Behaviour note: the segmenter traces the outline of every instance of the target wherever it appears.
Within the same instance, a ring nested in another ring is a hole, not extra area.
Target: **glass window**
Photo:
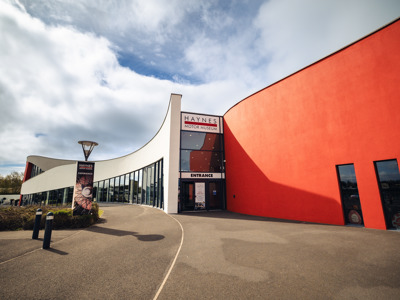
[[[128,202],[132,203],[129,201],[130,185],[129,186],[130,179],[130,174],[126,174],[125,177],[125,187],[124,198],[124,202]]]
[[[42,192],[41,195],[42,205],[46,205],[48,204],[49,192]]]
[[[124,175],[121,175],[119,178],[119,184],[117,192],[118,200],[119,202],[123,202],[124,191],[124,187],[125,181]]]
[[[115,177],[114,179],[113,177],[114,184],[113,201],[119,201],[118,197],[119,195],[119,177]]]
[[[134,172],[132,172],[131,174],[130,172],[129,179],[129,203],[134,203],[133,200],[134,184]]]
[[[73,193],[74,188],[72,187],[68,187],[68,194],[67,201],[67,205],[72,205]]]
[[[354,224],[363,225],[363,220],[361,206],[359,196],[357,183],[354,166],[352,163],[347,165],[341,165],[337,166],[337,171],[339,180],[343,211],[346,224]]]
[[[162,160],[161,160],[142,169],[126,174],[94,183],[94,191],[93,195],[95,199],[100,202],[115,202],[113,201],[153,205],[153,206],[162,207],[162,191],[163,187],[162,182]],[[48,193],[36,196],[32,195],[32,203],[37,198],[39,202],[43,199],[42,201],[47,201],[51,204],[56,204],[64,198],[65,198],[65,194],[55,190]],[[72,200],[72,191],[71,193],[71,202]]]
[[[58,190],[54,190],[53,193],[54,193],[53,196],[53,201],[54,205],[58,205],[59,200],[58,197],[59,197]]]
[[[98,201],[98,184],[99,184],[98,182],[94,182],[93,185],[93,201]]]
[[[117,194],[118,196],[118,200],[119,202],[123,202],[125,200],[123,199],[124,193],[124,188],[125,180],[124,175],[123,175],[119,177],[119,183],[118,194]]]
[[[381,195],[381,199],[387,228],[400,229],[400,175],[397,160],[388,160],[384,161],[379,161],[375,162],[375,167]]]
[[[114,178],[113,178],[109,179],[108,198],[108,202],[113,202],[115,201],[114,190]]]
[[[146,196],[146,203],[147,205],[151,205],[151,170],[151,166],[149,166],[145,168],[146,174],[146,184],[144,184],[144,187],[147,189],[145,190]]]
[[[155,164],[152,164],[149,168],[149,193],[150,191],[149,200],[150,200],[149,203],[150,205],[154,205],[154,181],[155,177],[154,176],[155,168]]]
[[[99,183],[98,194],[98,201],[105,201],[104,196],[104,181],[100,181]]]
[[[223,150],[222,135],[220,134],[199,132],[181,131],[181,135],[180,170],[184,172],[223,172],[223,161],[222,156]]]
[[[181,150],[180,157],[180,169],[181,171],[185,171],[189,172],[190,170],[190,155],[191,151],[189,150]]]
[[[68,197],[68,188],[64,188],[63,191],[63,199],[62,201],[63,205],[66,205]]]
[[[134,195],[135,203],[139,203],[138,200],[138,196],[139,198],[138,194],[139,184],[139,171],[136,171],[135,174],[135,178]]]
[[[194,172],[222,172],[222,152],[207,151],[191,150],[181,150],[181,171]]]
[[[60,188],[62,189],[58,189],[57,205],[61,205],[63,204],[64,192],[64,188]]]
[[[146,167],[142,169],[143,173],[142,180],[142,202],[140,203],[147,204],[147,184],[148,174],[147,167]]]
[[[125,198],[125,175],[121,175],[119,181],[120,185],[119,183],[119,195],[118,193],[119,197],[118,198],[120,202],[127,202]]]
[[[142,202],[142,170],[141,168],[138,172],[138,189],[137,193],[138,201],[137,203],[141,204]]]
[[[108,179],[104,181],[104,201],[108,202],[110,201],[109,198],[110,200],[109,193],[109,181]]]
[[[158,181],[159,163],[160,163],[159,161],[155,163],[154,176],[154,206],[159,207],[158,187]]]
[[[134,172],[134,178],[133,193],[132,192],[133,196],[133,203],[138,203],[138,172],[136,172],[138,171]]]
[[[52,205],[56,204],[56,197],[55,192],[57,191],[52,190],[48,192],[48,198],[47,205]]]
[[[197,132],[185,131],[181,131],[181,149],[203,150],[216,151],[222,151],[222,147],[221,136],[220,134],[211,133]]]
[[[158,207],[161,208],[163,208],[163,161],[162,159],[159,163],[160,167],[159,174],[158,172],[159,178],[158,190],[159,198],[159,203]]]

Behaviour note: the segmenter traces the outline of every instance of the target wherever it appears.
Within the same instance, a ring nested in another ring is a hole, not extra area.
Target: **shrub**
[[[41,223],[40,228],[45,229],[46,217],[47,213],[51,211],[54,215],[53,225],[53,229],[82,228],[95,224],[99,218],[99,207],[97,203],[92,203],[92,209],[89,215],[77,216],[72,216],[72,208],[62,207],[55,207],[45,206],[41,207],[37,206],[13,207],[0,208],[0,231],[11,230],[21,230],[19,229],[29,230],[33,229],[36,212],[38,208],[42,209]]]

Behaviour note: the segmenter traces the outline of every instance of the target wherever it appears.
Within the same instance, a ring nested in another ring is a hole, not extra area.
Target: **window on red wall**
[[[386,225],[388,229],[400,229],[400,176],[398,164],[396,159],[392,159],[394,160],[377,161],[374,163],[381,196],[382,205],[385,217]]]
[[[353,164],[347,164],[345,165],[338,165],[337,170],[339,181],[339,185],[341,194],[342,204],[343,211],[346,224],[364,225],[358,189],[356,176],[354,166]]]

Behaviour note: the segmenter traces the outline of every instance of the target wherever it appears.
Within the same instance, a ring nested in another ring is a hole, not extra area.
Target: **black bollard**
[[[42,209],[38,208],[40,209],[37,209],[36,214],[34,225],[32,237],[32,239],[38,239],[39,229],[40,231],[40,225],[42,213]]]
[[[52,229],[52,225],[54,217],[54,214],[51,212],[49,212],[46,217],[46,221],[44,238],[43,243],[43,249],[48,249],[50,246],[51,237]]]

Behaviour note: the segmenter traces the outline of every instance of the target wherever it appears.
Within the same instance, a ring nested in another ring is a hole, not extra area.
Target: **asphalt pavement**
[[[0,299],[400,299],[400,232],[376,230],[356,227],[310,224],[242,215],[226,211],[190,213],[167,215],[163,211],[146,206],[128,205],[101,206],[104,212],[101,222],[84,230],[53,230],[51,248],[43,251],[43,230],[39,235],[39,240],[32,240],[32,231],[0,232]]]

